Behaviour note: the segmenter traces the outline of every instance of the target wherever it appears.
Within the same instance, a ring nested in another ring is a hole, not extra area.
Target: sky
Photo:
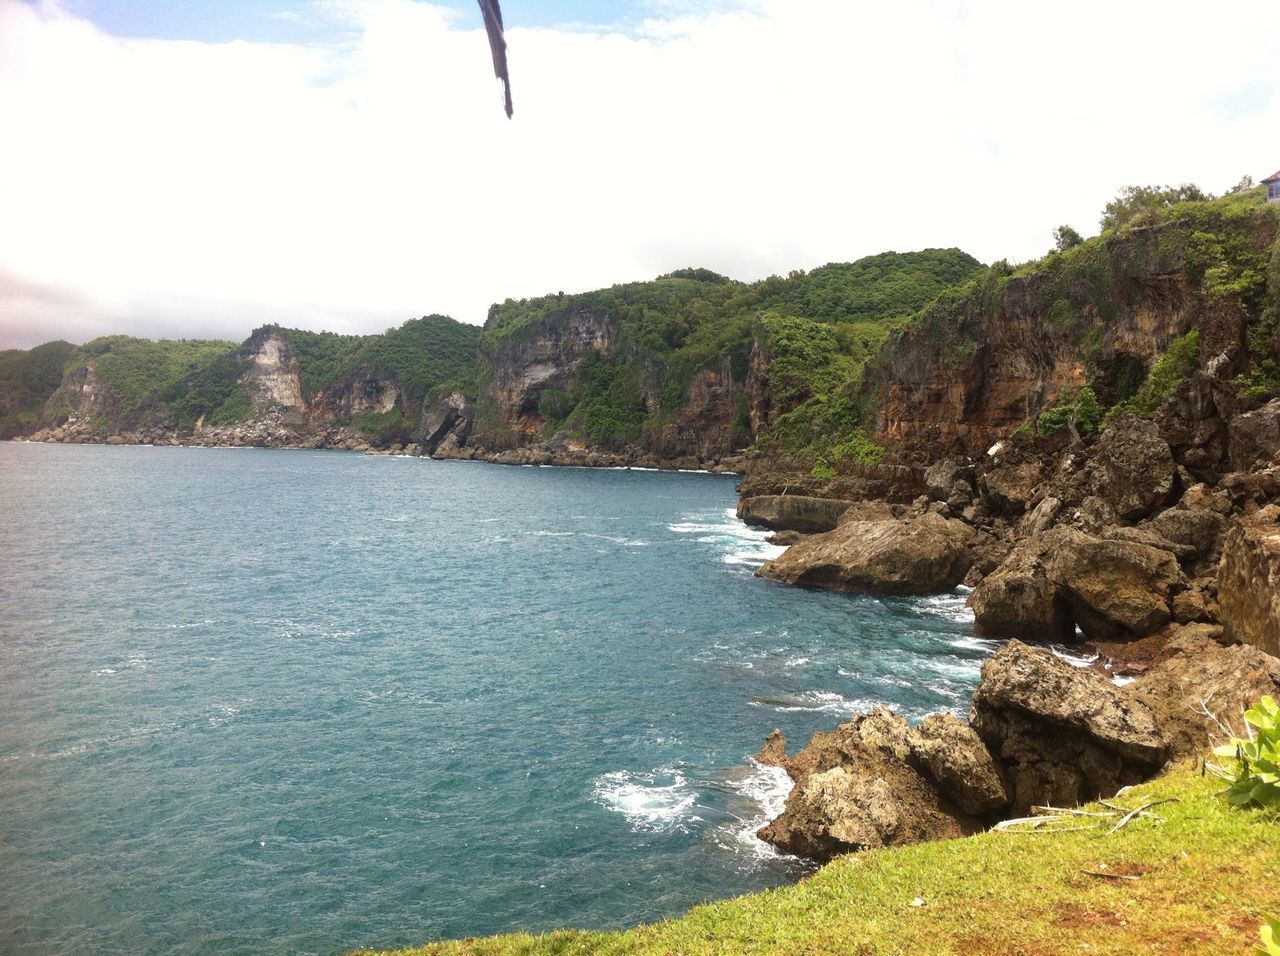
[[[111,334],[242,339],[264,322],[344,332],[375,332],[433,312],[480,324],[494,301],[636,281],[697,264],[746,281],[889,250],[958,246],[985,261],[1041,256],[1061,223],[1093,235],[1102,206],[1125,185],[1194,182],[1215,193],[1280,169],[1280,32],[1274,29],[1274,0],[1030,3],[1019,0],[896,0],[892,3],[818,0],[504,0],[516,116],[508,121],[473,0],[279,0],[173,3],[168,0],[0,0],[0,348]]]

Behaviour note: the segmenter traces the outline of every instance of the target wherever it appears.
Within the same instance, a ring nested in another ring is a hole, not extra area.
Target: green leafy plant
[[[1225,760],[1224,765],[1210,767],[1221,777],[1231,783],[1225,794],[1232,805],[1280,808],[1280,707],[1270,695],[1263,697],[1259,703],[1245,712],[1246,736],[1233,738],[1227,743],[1215,748],[1214,755]]]
[[[1260,935],[1262,942],[1262,946],[1256,950],[1257,956],[1280,956],[1280,920],[1269,916],[1260,930]]]

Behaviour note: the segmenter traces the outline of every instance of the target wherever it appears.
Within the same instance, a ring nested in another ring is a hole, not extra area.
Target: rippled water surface
[[[714,475],[508,467],[324,452],[23,445],[0,444],[0,952],[321,952],[521,929],[618,927],[677,914],[699,902],[792,881],[805,867],[775,854],[752,835],[786,795],[785,776],[749,760],[775,725],[797,744],[863,707],[884,702],[915,718],[932,709],[965,707],[988,647],[973,637],[961,594],[912,602],[789,590],[752,577],[755,566],[778,550],[733,518],[734,479]]]

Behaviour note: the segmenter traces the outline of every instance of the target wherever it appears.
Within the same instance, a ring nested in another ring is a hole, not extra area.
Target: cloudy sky
[[[810,0],[504,0],[517,115],[506,120],[473,0],[228,0],[204,4],[149,0],[0,0],[0,348],[113,333],[241,338],[264,321],[343,331],[377,331],[431,311],[481,323],[491,302],[553,291],[579,291],[699,264],[745,280],[883,251],[958,245],[985,261],[1041,255],[1060,222],[1091,235],[1104,202],[1125,184],[1194,181],[1215,192],[1280,168],[1280,39],[1273,1],[1074,3]]]

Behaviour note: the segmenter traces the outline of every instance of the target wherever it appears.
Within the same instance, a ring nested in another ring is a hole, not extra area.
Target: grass
[[[1183,766],[1116,799],[1128,808],[1169,797],[1177,801],[1154,808],[1163,821],[1139,819],[1111,836],[1100,830],[986,834],[969,838],[859,854],[841,858],[797,885],[698,907],[680,918],[619,933],[564,931],[535,936],[522,934],[449,942],[398,952],[403,956],[622,953],[663,954],[775,953],[800,954],[984,954],[1131,953],[1194,954],[1253,953],[1264,916],[1280,913],[1280,822],[1274,813],[1234,809],[1220,794],[1222,782]],[[1137,879],[1098,877],[1085,872],[1117,874]]]

